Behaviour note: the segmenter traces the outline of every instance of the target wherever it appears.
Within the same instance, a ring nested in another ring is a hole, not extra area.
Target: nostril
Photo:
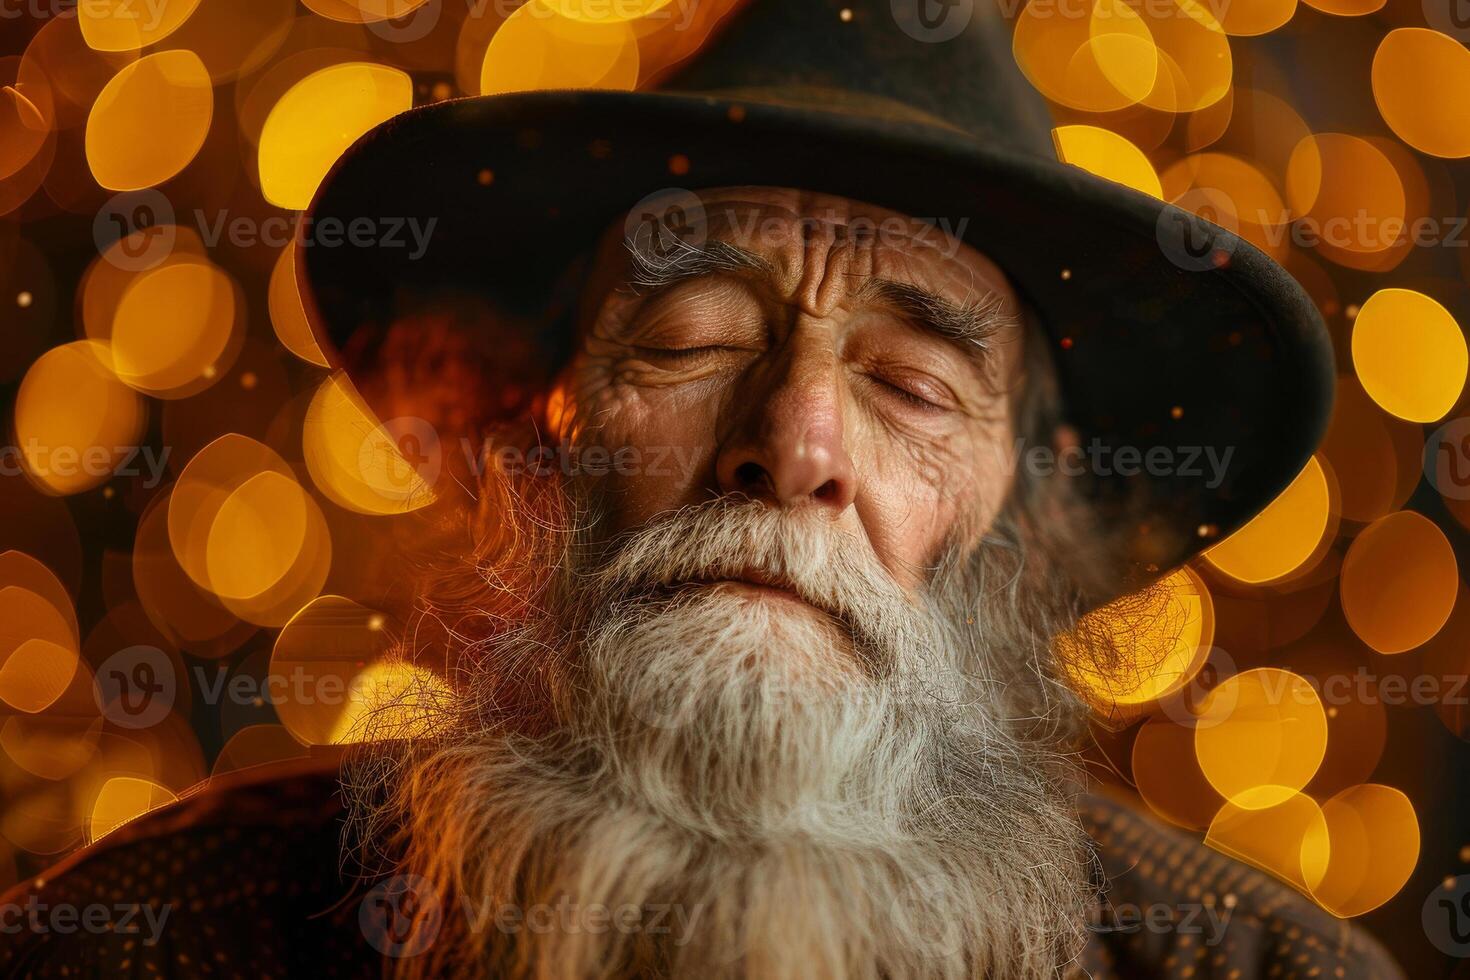
[[[748,461],[739,465],[736,469],[734,475],[738,485],[742,488],[765,488],[769,486],[769,480],[765,469],[757,463]]]
[[[816,499],[823,500],[829,500],[834,498],[838,492],[838,488],[835,480],[829,479],[815,490],[813,495]]]

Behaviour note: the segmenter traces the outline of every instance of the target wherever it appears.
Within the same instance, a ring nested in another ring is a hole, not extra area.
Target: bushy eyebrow
[[[747,272],[769,273],[772,268],[769,262],[756,254],[723,241],[712,241],[696,245],[672,237],[657,249],[629,246],[630,260],[626,286],[636,293],[651,293],[665,289],[685,280],[722,273]]]
[[[963,303],[956,303],[920,286],[877,277],[866,279],[858,291],[860,299],[886,303],[917,325],[961,346],[978,348],[981,352],[991,350],[991,340],[999,333],[1018,322],[1017,317],[1007,310],[1003,297],[989,291]]]

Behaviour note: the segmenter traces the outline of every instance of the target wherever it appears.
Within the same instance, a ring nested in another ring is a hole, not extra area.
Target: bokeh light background
[[[436,500],[433,478],[404,460],[405,434],[381,429],[311,341],[292,274],[292,222],[334,160],[363,131],[413,104],[531,87],[642,87],[697,50],[735,0],[6,0],[0,27],[0,399],[9,433],[0,496],[0,886],[221,774],[351,742],[364,706],[383,694],[434,687],[432,669],[383,665],[401,623],[392,607],[409,513]],[[1335,415],[1323,449],[1266,513],[1170,579],[1158,602],[1096,612],[1088,625],[1128,637],[1140,669],[1124,676],[1076,678],[1099,707],[1093,768],[1168,821],[1285,880],[1340,917],[1362,917],[1415,976],[1444,975],[1452,962],[1426,940],[1419,913],[1431,891],[1470,869],[1470,605],[1459,568],[1470,539],[1470,414],[1465,403],[1470,256],[1470,17],[1455,17],[1455,0],[1013,0],[1014,57],[1054,110],[1060,158],[1229,226],[1285,264],[1314,297],[1334,336],[1339,374]],[[339,698],[305,696],[301,680],[341,685]]]

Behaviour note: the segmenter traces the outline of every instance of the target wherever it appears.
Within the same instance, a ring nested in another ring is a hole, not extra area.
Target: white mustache
[[[836,528],[818,516],[777,510],[758,502],[728,497],[678,510],[610,541],[602,557],[593,561],[586,579],[575,587],[587,597],[590,608],[618,607],[630,602],[658,601],[685,585],[726,580],[744,580],[788,589],[809,605],[824,612],[845,628],[864,654],[881,653],[890,660],[892,639],[918,611],[918,602],[900,587],[865,541],[850,533]]]

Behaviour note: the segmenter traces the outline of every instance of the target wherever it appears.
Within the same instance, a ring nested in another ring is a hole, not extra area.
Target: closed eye
[[[736,349],[725,345],[706,345],[683,348],[671,348],[640,346],[635,345],[632,349],[640,356],[648,360],[681,361],[691,360],[714,353],[730,351]]]
[[[947,411],[946,407],[915,392],[906,387],[876,375],[869,375],[883,390],[886,394],[918,409],[924,411],[936,413]]]

